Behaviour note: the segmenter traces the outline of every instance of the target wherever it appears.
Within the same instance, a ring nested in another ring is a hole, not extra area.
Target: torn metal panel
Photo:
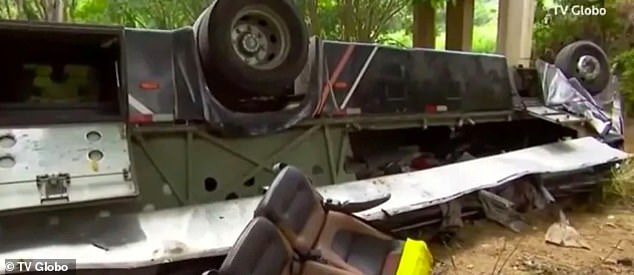
[[[581,84],[576,78],[566,78],[562,71],[554,65],[541,60],[537,60],[535,65],[540,79],[544,102],[547,107],[559,108],[576,115],[581,116],[587,119],[598,134],[603,136],[609,134],[623,135],[623,130],[622,124],[623,118],[618,90],[618,80],[613,76],[607,88],[602,92],[593,97]]]
[[[528,114],[537,118],[543,119],[550,122],[563,125],[578,125],[582,123],[587,121],[587,119],[581,116],[577,116],[564,111],[559,110],[545,106],[534,106],[530,107],[525,107]]]
[[[433,169],[364,180],[343,184],[324,187],[320,190],[325,197],[341,200],[345,197],[354,201],[388,192],[392,194],[391,199],[379,207],[360,213],[361,217],[372,220],[383,219],[390,216],[446,202],[468,193],[487,188],[494,187],[529,174],[570,171],[628,158],[629,154],[613,148],[590,137],[578,139],[524,149],[502,154],[444,166]]]
[[[260,198],[254,197],[161,211],[145,212],[133,215],[117,216],[96,219],[86,223],[60,224],[60,226],[39,228],[2,225],[0,233],[3,238],[0,250],[0,258],[48,258],[54,254],[56,258],[77,259],[77,269],[96,268],[132,268],[188,259],[226,254],[248,222],[253,218],[253,212]],[[0,267],[0,273],[4,272],[4,267]]]
[[[2,238],[3,245],[0,249],[0,258],[46,258],[54,254],[58,258],[76,258],[79,268],[129,268],[207,256],[223,255],[227,252],[251,218],[260,198],[254,197],[181,208],[142,213],[123,217],[112,217],[94,220],[87,224],[68,224],[61,228],[4,227],[1,234],[12,238]],[[582,138],[553,144],[538,146],[503,154],[467,161],[432,169],[322,187],[318,188],[324,197],[342,201],[362,201],[391,194],[391,198],[383,204],[358,214],[371,221],[383,220],[393,215],[444,203],[471,192],[500,185],[529,174],[570,171],[603,164],[628,158],[628,154],[608,146],[593,138]]]
[[[622,96],[619,92],[618,88],[619,86],[617,77],[612,76],[610,84],[603,93],[597,95],[597,100],[605,109],[610,110],[610,118],[612,122],[613,134],[623,135],[625,127],[624,124],[624,118]]]

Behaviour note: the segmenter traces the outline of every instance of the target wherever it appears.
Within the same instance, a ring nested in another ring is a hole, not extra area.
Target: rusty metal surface
[[[49,258],[52,254],[59,258],[77,258],[78,268],[94,268],[105,267],[131,268],[200,257],[226,254],[252,216],[260,197],[242,199],[167,210],[145,212],[129,216],[114,216],[88,221],[77,221],[58,229],[44,228],[21,228],[19,233],[11,226],[3,223],[0,229],[2,236],[13,236],[4,239],[0,252],[1,258]],[[422,209],[448,201],[474,191],[500,185],[529,174],[569,171],[629,158],[629,154],[612,148],[592,138],[583,138],[547,145],[538,146],[512,152],[416,172],[395,175],[328,186],[318,188],[324,197],[344,201],[360,201],[390,193],[392,198],[380,206],[358,213],[361,217],[371,220],[381,220],[395,214]]]

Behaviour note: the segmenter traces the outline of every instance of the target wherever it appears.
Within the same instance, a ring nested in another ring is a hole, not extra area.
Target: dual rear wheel
[[[218,0],[202,13],[195,24],[199,52],[207,81],[215,86],[230,87],[234,95],[257,97],[279,97],[286,93],[305,66],[308,53],[308,32],[302,17],[290,0]],[[610,80],[610,71],[607,55],[600,47],[589,41],[578,41],[565,46],[556,57],[555,64],[568,77],[576,77],[592,95],[596,95],[606,88]]]
[[[608,58],[605,52],[597,45],[589,41],[578,41],[567,45],[558,53],[555,59],[555,65],[569,78],[573,77],[578,79],[584,88],[592,95],[596,95],[602,92],[608,86],[611,75]]]
[[[202,13],[194,25],[197,33],[198,48],[205,76],[208,82],[236,88],[236,92],[253,96],[280,96],[286,92],[303,69],[307,60],[308,48],[308,32],[303,19],[290,0],[218,0]]]

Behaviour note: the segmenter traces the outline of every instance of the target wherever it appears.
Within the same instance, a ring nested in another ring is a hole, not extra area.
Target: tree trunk
[[[64,22],[64,10],[65,12],[64,5],[64,1],[62,0],[46,0],[45,2],[44,9],[46,13],[46,17],[45,20],[51,22]]]
[[[432,5],[431,1],[424,1],[424,2],[415,4],[413,7],[413,24],[412,28],[413,40],[413,47],[435,48],[436,27],[435,24],[435,10]]]
[[[354,22],[353,18],[354,14],[354,8],[352,0],[340,0],[339,4],[340,6],[340,21],[342,24],[342,30],[343,40],[347,41],[351,41],[353,39],[355,26],[354,27]]]

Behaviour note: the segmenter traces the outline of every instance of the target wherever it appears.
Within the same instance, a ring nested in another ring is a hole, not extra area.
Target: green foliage
[[[328,39],[376,42],[403,47],[412,46],[412,8],[414,4],[431,1],[432,5],[437,8],[437,35],[442,38],[445,27],[445,6],[456,4],[456,0],[293,0],[299,10],[305,17],[313,33]],[[191,24],[202,10],[213,0],[65,0],[65,17],[63,21],[98,24],[113,24],[131,27],[169,29]],[[488,52],[494,50],[495,30],[488,26],[496,20],[497,0],[476,0],[475,19],[474,50]],[[48,20],[45,12],[51,8],[45,5],[46,1],[34,0],[7,0],[0,3],[0,17],[9,19]]]
[[[493,21],[497,21],[497,16],[498,2],[491,0],[482,0],[476,2],[474,9],[474,26],[482,26],[487,24]]]
[[[366,42],[376,42],[385,34],[411,28],[412,15],[410,10],[411,0],[384,0],[380,1],[370,0],[321,0],[315,5],[306,5],[304,13],[307,15],[312,33],[328,39],[346,40]],[[317,0],[308,0],[308,3]]]
[[[629,205],[634,204],[634,184],[631,183],[634,181],[634,161],[630,159],[620,164],[619,167],[612,169],[609,182],[602,185],[602,189],[603,201],[611,203],[623,203]]]
[[[591,40],[604,48],[611,55],[617,54],[625,49],[613,43],[615,39],[623,35],[623,23],[628,21],[621,17],[619,1],[615,0],[554,0],[550,3],[543,1],[538,1],[538,5],[536,11],[533,38],[534,43],[533,48],[533,56],[548,59],[553,58],[552,54],[559,51],[562,47],[571,42],[578,40]],[[555,5],[564,6],[580,5],[589,6],[593,5],[606,8],[606,16],[582,16],[570,14],[565,15],[555,14],[553,9]]]
[[[620,76],[621,90],[625,101],[626,107],[625,105],[626,110],[630,111],[634,110],[634,49],[630,49],[618,55],[614,59],[614,61],[621,72]]]
[[[473,36],[472,51],[484,53],[492,53],[496,51],[497,31],[497,23],[498,1],[488,0],[483,0],[476,3],[474,14],[474,29]]]
[[[476,0],[474,10],[474,26],[473,35],[472,52],[491,53],[495,52],[497,37],[497,15],[498,1],[494,0]],[[437,10],[435,20],[437,37],[436,38],[436,49],[445,49],[445,24],[446,16],[445,7],[443,4],[441,9]]]
[[[488,25],[474,27],[472,49],[473,52],[488,53],[494,53],[496,49],[496,45],[497,25],[492,23],[486,24]],[[445,34],[444,32],[436,38],[436,49],[445,49]]]
[[[497,20],[490,20],[486,25],[478,26],[474,28],[472,48],[472,51],[476,52],[485,53],[491,53],[495,52],[496,48],[497,34]]]
[[[107,12],[109,7],[109,0],[95,0],[91,1],[81,1],[78,5],[76,10],[74,13],[74,19],[81,22],[86,22],[95,23],[106,22],[110,23],[111,21],[109,17]]]
[[[619,63],[622,69],[620,78],[621,90],[624,95],[626,108],[634,111],[634,51],[630,46],[634,41],[634,36],[629,28],[632,23],[628,17],[634,14],[634,7],[623,0],[554,0],[550,3],[543,1],[539,1],[535,16],[535,24],[533,36],[533,58],[540,58],[551,61],[555,58],[555,54],[565,45],[576,40],[591,40],[602,47],[615,63]],[[606,16],[589,16],[555,15],[552,9],[553,5],[574,5],[577,4],[586,6],[593,5],[606,7]]]
[[[68,0],[63,1],[64,17],[61,21],[102,24],[113,24],[136,27],[167,29],[176,28],[191,24],[202,10],[209,5],[210,0]],[[44,20],[51,21],[50,14],[55,7],[45,1],[33,0],[7,0],[0,3],[0,17],[6,19]]]
[[[404,48],[411,47],[412,43],[412,33],[405,30],[400,30],[394,32],[383,34],[378,38],[377,42],[381,44],[389,45]]]

